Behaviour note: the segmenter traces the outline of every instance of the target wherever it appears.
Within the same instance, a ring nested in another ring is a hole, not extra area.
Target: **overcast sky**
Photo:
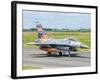
[[[88,28],[92,27],[91,26],[90,23],[91,25],[91,14],[83,13],[75,13],[65,12],[67,13],[59,12],[51,12],[37,11],[28,11],[24,10],[23,13],[23,28],[26,29],[32,28],[36,28],[36,23],[34,22],[38,21],[42,24],[44,28],[64,28],[68,29],[66,28],[73,29]]]

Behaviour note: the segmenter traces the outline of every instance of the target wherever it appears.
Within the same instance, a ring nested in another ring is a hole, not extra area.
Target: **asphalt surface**
[[[23,48],[23,55],[22,60],[23,66],[40,67],[38,68],[58,68],[62,67],[60,68],[65,67],[79,67],[90,66],[91,60],[90,56],[90,52],[70,52],[73,54],[69,57],[68,55],[58,56],[58,54],[53,53],[50,57],[46,55],[46,52],[39,49],[31,48]]]

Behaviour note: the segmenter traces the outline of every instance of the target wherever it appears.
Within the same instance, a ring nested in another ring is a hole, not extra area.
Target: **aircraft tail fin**
[[[44,31],[42,25],[38,23],[36,26],[37,28],[38,34],[38,38],[41,39],[48,39],[48,37]]]

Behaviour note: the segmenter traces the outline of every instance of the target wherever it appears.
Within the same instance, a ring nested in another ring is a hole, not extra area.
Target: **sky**
[[[91,26],[91,14],[87,13],[77,13],[73,12],[75,13],[69,12],[53,12],[47,11],[49,12],[45,11],[35,11],[23,10],[23,28],[25,29],[36,28],[36,21],[39,21],[42,25],[44,28],[52,28],[63,29],[61,28],[70,29],[77,29],[84,28],[89,29]]]

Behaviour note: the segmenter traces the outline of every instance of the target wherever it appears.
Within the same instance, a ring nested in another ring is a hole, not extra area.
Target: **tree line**
[[[59,32],[67,32],[65,31],[72,32],[90,32],[92,30],[84,28],[78,29],[66,29],[64,28],[60,29],[54,28],[56,29],[48,28],[44,28],[42,29],[46,31]],[[29,29],[23,29],[24,33],[26,31],[37,31],[37,29],[35,28],[31,28]]]

